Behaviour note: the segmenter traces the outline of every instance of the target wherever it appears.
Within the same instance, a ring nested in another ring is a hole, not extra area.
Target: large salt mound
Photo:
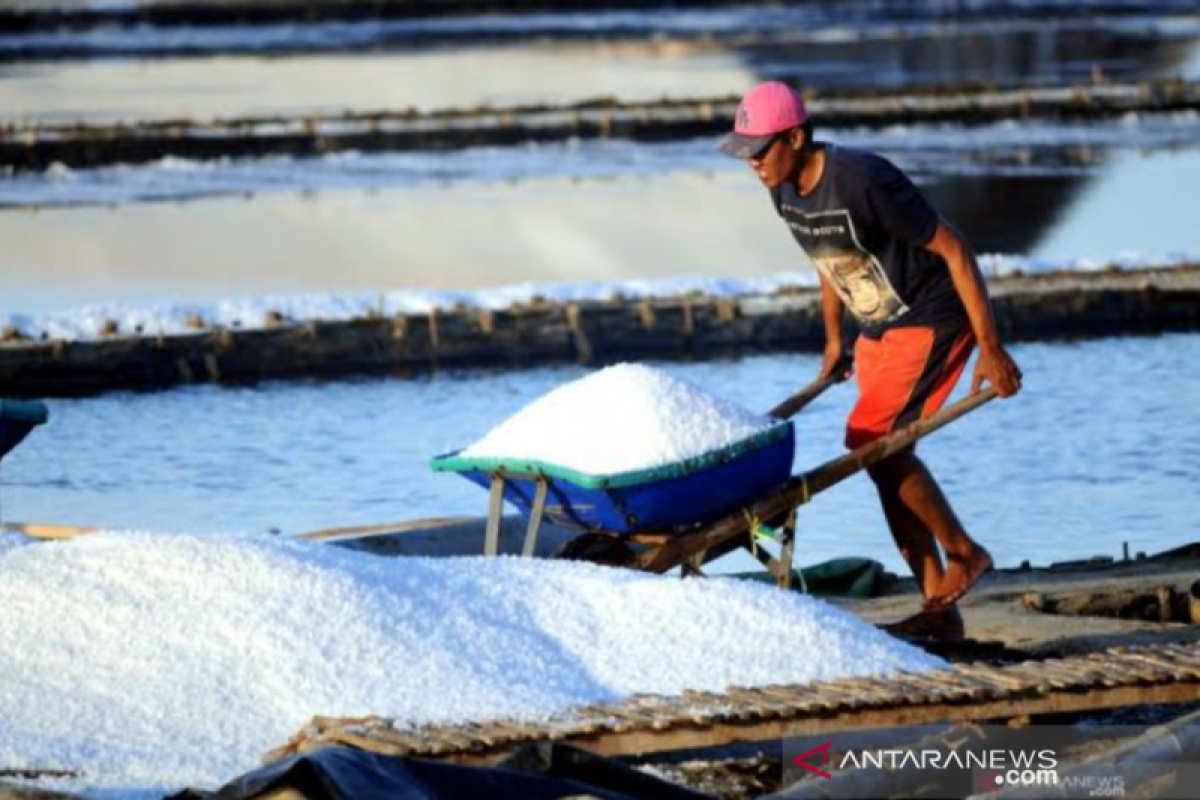
[[[37,540],[18,533],[0,530],[0,555],[2,555],[5,551],[35,543]]]
[[[0,764],[9,769],[81,770],[92,787],[166,787],[214,785],[256,766],[261,755],[293,734],[313,715],[390,715],[412,721],[457,721],[498,717],[539,718],[578,703],[611,700],[636,691],[664,693],[886,673],[897,668],[925,670],[941,663],[820,601],[764,586],[719,579],[685,581],[582,564],[505,558],[387,559],[322,545],[265,538],[226,538],[104,533],[69,542],[18,547],[0,554],[0,715]]]
[[[514,414],[460,454],[465,457],[535,460],[594,475],[647,469],[698,456],[738,442],[771,426],[774,421],[716,397],[692,383],[656,368],[621,363],[555,389]]]

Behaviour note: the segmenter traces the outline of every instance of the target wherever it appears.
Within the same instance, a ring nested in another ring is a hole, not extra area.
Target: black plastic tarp
[[[601,800],[714,800],[711,796],[693,792],[605,758],[569,746],[553,743],[539,743],[522,748],[493,768],[460,765],[403,757],[391,757],[343,747],[330,747],[291,758],[241,776],[215,792],[188,790],[174,796],[171,800],[248,800],[288,789],[309,800],[559,800],[566,798],[597,798]]]

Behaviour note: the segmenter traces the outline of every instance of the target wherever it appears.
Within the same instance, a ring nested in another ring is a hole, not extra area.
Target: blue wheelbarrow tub
[[[546,480],[548,487],[544,514],[555,524],[585,530],[623,533],[680,528],[707,522],[746,504],[790,477],[794,453],[794,430],[790,422],[782,422],[738,443],[689,459],[649,469],[604,475],[583,473],[544,462],[509,459],[461,457],[458,451],[436,457],[430,462],[433,471],[456,473],[487,489],[495,475],[505,480],[504,498],[528,516],[532,511],[538,478]]]
[[[48,411],[45,405],[38,401],[20,401],[0,398],[0,459],[19,444],[33,428],[46,422],[48,418]]]

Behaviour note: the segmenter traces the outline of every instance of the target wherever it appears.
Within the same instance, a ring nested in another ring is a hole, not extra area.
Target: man
[[[734,130],[720,146],[724,153],[748,160],[797,240],[819,270],[826,341],[821,377],[830,375],[844,355],[842,312],[848,307],[861,331],[854,348],[855,370],[860,396],[847,422],[846,446],[855,448],[935,412],[943,405],[965,367],[974,344],[980,345],[971,391],[986,379],[1003,398],[1019,392],[1022,374],[999,340],[984,281],[973,253],[960,234],[937,214],[903,173],[878,155],[815,141],[803,99],[783,83],[766,82],[748,92],[738,108]],[[925,465],[910,447],[870,469],[890,529],[924,596],[923,611],[911,620],[916,631],[928,627],[962,631],[956,603],[993,564],[990,555],[968,535]],[[947,555],[944,568],[937,543]]]

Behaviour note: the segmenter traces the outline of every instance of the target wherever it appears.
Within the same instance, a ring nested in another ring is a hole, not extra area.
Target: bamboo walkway
[[[522,744],[542,740],[562,741],[611,757],[864,728],[902,726],[937,722],[1000,719],[1151,704],[1200,701],[1200,644],[1111,649],[1107,652],[1000,667],[962,664],[920,675],[904,672],[877,679],[858,678],[808,684],[734,688],[724,693],[686,692],[680,696],[637,695],[617,703],[584,706],[542,722],[493,721],[452,725],[410,726],[399,720],[383,718],[315,718],[286,744],[265,756],[268,762],[334,744],[385,754],[485,763]]]
[[[316,156],[339,151],[443,151],[474,147],[603,138],[660,141],[726,133],[739,101],[734,96],[633,103],[605,99],[560,106],[488,107],[421,112],[402,110],[299,117],[261,117],[206,121],[185,119],[109,124],[15,123],[0,127],[0,164],[17,171],[42,170],[55,163],[78,169],[117,163],[142,163],[170,156],[199,159],[277,155]],[[828,93],[809,97],[812,114],[826,127],[874,126],[922,123],[979,124],[1011,119],[1080,120],[1108,119],[1133,114],[1200,110],[1200,81],[1162,80],[1133,83],[1093,83],[1052,87],[1032,86],[998,89],[975,86],[937,87],[921,91]]]

